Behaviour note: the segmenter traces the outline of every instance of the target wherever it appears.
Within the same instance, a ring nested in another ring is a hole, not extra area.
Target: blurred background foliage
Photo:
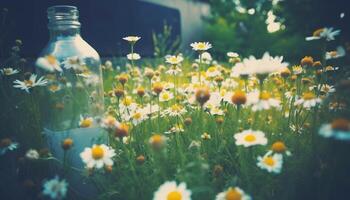
[[[204,0],[211,5],[211,16],[206,19],[207,23],[204,39],[213,43],[214,48],[212,52],[222,59],[228,51],[235,51],[243,56],[254,55],[260,57],[266,50],[275,55],[284,55],[286,59],[291,62],[296,62],[302,57],[306,55],[316,56],[315,53],[322,48],[319,42],[309,42],[305,41],[305,36],[312,35],[313,30],[323,27],[334,27],[342,30],[340,39],[330,44],[333,48],[340,44],[349,50],[349,15],[349,1],[341,0],[237,0]]]

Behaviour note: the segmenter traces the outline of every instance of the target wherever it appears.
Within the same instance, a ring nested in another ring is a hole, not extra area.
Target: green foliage
[[[162,58],[167,55],[172,55],[178,53],[180,44],[181,43],[180,36],[175,36],[175,40],[172,39],[173,35],[172,34],[172,27],[164,23],[163,30],[161,33],[152,32],[152,37],[154,48],[154,55],[158,58]]]

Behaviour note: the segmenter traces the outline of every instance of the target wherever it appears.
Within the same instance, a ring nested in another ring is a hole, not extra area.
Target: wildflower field
[[[103,110],[103,115],[90,115],[78,112],[79,118],[72,126],[78,130],[89,130],[102,136],[100,140],[90,141],[77,153],[79,139],[68,134],[62,136],[54,148],[64,156],[56,157],[46,145],[46,138],[42,133],[43,117],[39,109],[50,101],[40,95],[48,92],[57,99],[49,110],[65,110],[67,90],[72,93],[87,92],[92,99],[99,93],[94,87],[99,78],[76,57],[60,60],[51,55],[40,57],[35,64],[47,74],[29,72],[19,54],[22,42],[17,40],[8,67],[1,69],[1,147],[2,174],[14,174],[13,180],[1,180],[1,190],[6,187],[6,182],[16,182],[19,190],[26,192],[28,199],[109,199],[200,200],[299,199],[347,199],[342,192],[350,188],[349,173],[350,161],[348,157],[350,136],[349,106],[350,100],[350,81],[345,69],[337,64],[337,59],[344,56],[344,49],[326,49],[316,57],[304,56],[296,63],[289,63],[280,55],[271,55],[267,52],[259,57],[250,56],[245,58],[234,52],[227,52],[227,58],[217,61],[209,52],[216,47],[207,42],[195,42],[189,45],[192,50],[191,54],[168,55],[160,60],[143,60],[137,52],[139,37],[130,36],[123,38],[131,47],[124,66],[118,66],[109,59],[102,64],[104,95],[102,105],[93,100],[89,103],[97,110]],[[323,27],[306,38],[325,46],[330,41],[334,41],[341,31]],[[74,84],[61,77],[68,71],[77,76],[82,85]],[[79,162],[82,167],[71,164]],[[91,196],[83,195],[91,191]],[[86,136],[80,135],[81,141]],[[13,132],[9,134],[9,126]]]

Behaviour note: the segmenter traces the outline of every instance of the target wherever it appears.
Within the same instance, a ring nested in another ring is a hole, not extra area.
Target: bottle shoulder
[[[79,36],[74,36],[76,37],[62,37],[54,39],[50,39],[48,43],[41,53],[40,52],[40,56],[44,56],[49,55],[55,56],[58,60],[64,59],[69,57],[73,57],[90,58],[97,60],[101,60],[100,59],[99,55],[96,50],[87,43],[84,39]]]

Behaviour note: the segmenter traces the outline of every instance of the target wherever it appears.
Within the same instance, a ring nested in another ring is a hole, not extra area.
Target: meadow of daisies
[[[226,60],[216,60],[209,52],[214,47],[208,42],[195,42],[189,45],[195,56],[190,57],[183,54],[169,55],[159,61],[143,62],[140,55],[136,53],[139,37],[131,36],[122,38],[130,44],[131,53],[127,55],[126,67],[121,67],[108,60],[102,64],[103,71],[105,111],[104,116],[87,116],[81,113],[76,128],[87,129],[97,127],[108,136],[108,140],[102,143],[97,142],[85,147],[74,159],[84,164],[84,168],[72,167],[67,157],[77,141],[68,136],[60,142],[64,159],[55,158],[45,146],[45,139],[41,137],[40,117],[38,113],[40,106],[37,100],[38,90],[60,90],[65,87],[63,83],[52,89],[49,78],[25,71],[23,60],[13,53],[15,65],[1,68],[1,97],[10,112],[4,112],[1,118],[22,119],[14,122],[22,131],[15,136],[8,132],[0,139],[1,158],[16,174],[19,188],[25,191],[29,199],[83,199],[83,192],[75,189],[79,184],[70,182],[72,172],[78,173],[82,184],[89,180],[97,194],[90,199],[143,199],[166,200],[212,199],[221,200],[278,199],[346,199],[341,192],[349,188],[349,178],[347,170],[350,165],[348,158],[350,134],[349,107],[350,99],[350,81],[345,69],[337,64],[338,59],[346,56],[344,49],[326,49],[316,57],[305,56],[297,63],[289,63],[280,56],[265,54],[260,57],[252,56],[245,58],[234,52],[228,52]],[[335,41],[340,31],[332,28],[322,28],[314,32],[312,36],[305,38],[326,47],[327,43]],[[48,65],[55,63],[55,69],[61,64],[51,61],[56,58],[48,57]],[[16,45],[19,49],[22,43],[16,40]]]

